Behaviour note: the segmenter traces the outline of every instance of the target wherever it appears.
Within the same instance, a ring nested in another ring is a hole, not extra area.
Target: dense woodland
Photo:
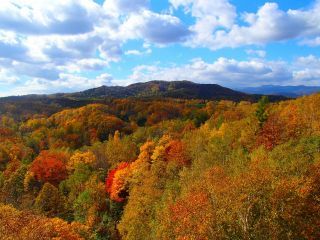
[[[125,87],[117,86],[103,86],[96,88],[90,89],[80,92],[55,94],[49,95],[34,95],[16,96],[0,98],[0,115],[9,113],[16,120],[25,120],[31,117],[35,114],[51,115],[67,108],[72,108],[85,106],[89,104],[102,104],[107,105],[114,110],[113,99],[131,99],[132,103],[139,99],[143,99],[148,101],[163,100],[163,98],[170,98],[187,100],[196,99],[209,100],[213,101],[228,100],[237,102],[244,101],[257,102],[262,96],[258,94],[247,94],[240,92],[214,84],[199,84],[188,81],[150,81],[148,82],[135,83]],[[267,95],[270,102],[286,100],[289,98],[279,95]],[[119,112],[113,113],[118,116]]]
[[[77,108],[58,109],[52,114],[42,105],[37,114],[20,109],[9,104],[3,105],[0,120],[0,239],[73,239],[122,239],[126,240],[161,239],[165,240],[250,239],[320,239],[320,94],[270,104],[265,96],[258,103],[223,101],[165,99],[161,100],[115,99],[105,103],[91,104]]]

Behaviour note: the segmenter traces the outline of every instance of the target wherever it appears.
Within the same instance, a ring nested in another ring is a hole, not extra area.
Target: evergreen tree
[[[255,114],[259,122],[259,123],[261,127],[268,118],[268,115],[266,111],[267,107],[269,103],[269,100],[267,96],[262,96],[258,103],[258,106]]]

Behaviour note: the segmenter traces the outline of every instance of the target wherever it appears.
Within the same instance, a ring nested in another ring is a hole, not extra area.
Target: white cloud
[[[27,54],[28,50],[24,43],[19,39],[15,33],[4,31],[0,29],[0,58],[6,58],[14,60],[19,60],[23,61],[27,58]]]
[[[295,62],[295,66],[299,67],[308,68],[319,68],[320,70],[320,59],[314,56],[315,55],[310,55],[308,56],[298,57]]]
[[[119,61],[123,53],[122,49],[121,48],[120,40],[114,40],[110,39],[108,40],[103,42],[99,47],[100,57],[101,57],[107,60],[107,59],[110,61]]]
[[[150,47],[145,47],[145,51],[136,50],[136,49],[125,51],[125,55],[141,56],[149,54],[153,53],[152,52],[152,51]]]
[[[28,77],[54,81],[59,79],[61,73],[80,72],[96,70],[101,70],[108,65],[109,62],[119,60],[122,54],[121,50],[122,40],[113,38],[116,34],[119,20],[105,13],[102,7],[90,0],[82,0],[50,1],[46,0],[40,1],[33,0],[27,1],[17,0],[9,1],[5,0],[0,10],[0,66],[15,74],[20,77]]]
[[[95,78],[91,79],[86,77],[81,76],[72,74],[67,74],[61,73],[58,79],[51,81],[41,78],[34,78],[30,79],[24,83],[12,89],[13,90],[6,95],[22,95],[29,94],[58,93],[63,93],[80,91],[104,85],[110,85],[113,79],[112,76],[106,73],[100,75]]]
[[[186,26],[176,17],[164,14],[155,13],[148,10],[149,0],[107,0],[102,7],[91,0],[76,0],[54,1],[45,0],[41,1],[33,0],[28,1],[18,0],[4,0],[0,9],[0,66],[19,76],[36,78],[53,81],[59,79],[59,74],[80,73],[87,71],[103,70],[110,62],[120,61],[123,54],[122,46],[129,40],[143,39],[150,43],[163,44],[183,41],[189,32]],[[149,54],[153,51],[149,45],[141,54]],[[137,54],[137,51],[130,51],[125,54]]]
[[[188,80],[200,83],[212,83],[219,84],[223,86],[234,87],[242,87],[266,85],[320,85],[320,59],[312,55],[303,57],[299,57],[292,63],[281,61],[268,61],[264,59],[255,59],[239,61],[234,59],[220,58],[211,63],[206,62],[201,59],[195,59],[186,65],[167,67],[160,67],[157,65],[140,65],[133,69],[133,73],[129,76],[128,80],[122,83],[128,84],[141,81],[160,80]]]
[[[127,79],[130,83],[139,81],[160,80],[189,80],[201,83],[214,83],[226,86],[247,86],[267,84],[284,83],[292,81],[292,73],[287,69],[287,65],[285,62],[275,61],[277,62],[267,61],[257,59],[248,61],[239,61],[232,59],[220,58],[211,63],[204,62],[202,59],[195,59],[188,64],[182,66],[166,67],[162,67],[146,65],[139,66],[134,69],[132,75]]]
[[[26,82],[13,89],[11,94],[45,93],[68,92],[72,92],[79,91],[103,85],[128,85],[137,82],[155,80],[188,80],[200,83],[204,83],[219,84],[223,86],[236,88],[252,86],[268,85],[272,84],[277,85],[319,85],[320,75],[320,59],[312,55],[298,58],[294,62],[290,63],[282,61],[268,61],[264,59],[239,60],[224,58],[219,58],[215,61],[211,62],[206,62],[199,58],[191,61],[187,64],[179,66],[175,65],[164,67],[159,64],[153,65],[139,65],[134,68],[131,75],[124,79],[116,79],[107,73],[102,74],[94,78],[84,77],[75,73],[60,73],[57,80],[49,80],[35,77],[30,79]],[[6,75],[12,77],[9,72],[0,72],[0,76]],[[10,81],[17,81],[17,78],[6,78]]]
[[[229,47],[234,48],[242,46],[267,44],[271,42],[295,39],[302,44],[315,47],[320,46],[320,0],[308,8],[284,11],[275,3],[266,3],[253,13],[239,13],[229,0],[169,0],[172,9],[158,13],[150,10],[150,0],[106,0],[102,7],[92,0],[66,0],[62,1],[36,0],[2,0],[0,11],[0,84],[21,84],[20,92],[27,92],[36,89],[40,91],[77,89],[81,84],[85,88],[104,83],[113,84],[155,79],[187,79],[202,82],[212,81],[225,85],[235,85],[242,81],[246,85],[275,82],[308,83],[319,81],[319,59],[314,56],[303,57],[292,63],[265,60],[266,51],[248,49],[249,60],[238,61],[225,58],[221,58],[211,64],[198,59],[184,66],[174,67],[145,66],[135,69],[128,80],[112,79],[108,74],[92,79],[85,78],[87,72],[102,71],[113,65],[109,63],[121,61],[123,55],[144,56],[153,52],[153,47],[164,47],[174,43],[190,47],[203,47],[213,50]],[[179,8],[192,17],[194,23],[188,26],[175,14]],[[130,46],[131,50],[123,51],[131,39],[143,46]],[[20,83],[28,79],[26,85]]]
[[[138,56],[143,55],[143,52],[142,52],[138,50],[129,50],[125,52],[125,55],[134,55]]]
[[[34,0],[30,0],[26,1],[22,0],[15,0],[13,1],[5,0],[1,2],[0,15],[0,28],[2,29],[14,31],[18,33],[25,34],[43,35],[50,34],[77,34],[91,32],[94,28],[94,24],[100,16],[99,13],[99,6],[92,1],[84,0],[72,0],[56,1],[44,0],[40,1]]]
[[[108,62],[102,59],[94,58],[90,58],[86,59],[82,59],[79,61],[78,61],[71,63],[68,65],[60,67],[59,70],[68,72],[69,73],[80,73],[85,70],[86,71],[100,71],[104,69],[104,68],[108,66]]]
[[[106,0],[103,5],[104,9],[109,13],[117,16],[122,15],[129,13],[139,12],[140,10],[147,9],[149,6],[149,0]]]
[[[219,42],[221,46],[228,46],[234,47],[249,44],[264,44],[269,42],[286,40],[302,36],[304,34],[312,30],[313,26],[307,22],[309,21],[303,17],[304,12],[289,10],[287,13],[279,9],[277,3],[267,3],[261,7],[256,14],[250,15],[245,18],[249,26],[245,26],[233,25],[229,32],[223,31],[218,31],[215,36],[214,42]]]
[[[308,55],[310,56],[296,58],[298,59],[294,62],[293,81],[299,83],[303,82],[304,83],[308,82],[308,85],[319,85],[320,81],[320,59],[312,55]]]
[[[18,80],[18,78],[10,73],[10,72],[5,69],[0,69],[0,85],[7,85],[16,83]]]
[[[194,46],[202,45],[204,46],[208,46],[212,43],[213,39],[212,33],[218,28],[229,28],[233,25],[237,15],[235,7],[226,0],[218,0],[214,1],[210,0],[170,0],[170,2],[173,6],[176,9],[180,7],[184,7],[185,13],[189,13],[196,19],[196,23],[189,28],[195,33],[189,42],[189,45]]]
[[[316,36],[320,36],[320,1],[316,2],[313,7],[307,10],[292,10],[284,11],[280,9],[277,3],[266,3],[255,13],[243,13],[242,18],[245,24],[241,25],[235,21],[237,16],[235,8],[228,0],[210,1],[212,0],[169,0],[175,9],[181,6],[185,8],[185,12],[190,14],[196,19],[196,23],[189,28],[194,32],[193,36],[187,43],[188,46],[197,47],[205,47],[214,50],[226,47],[237,47],[247,45],[260,45],[278,41],[283,41],[291,39],[298,39]],[[318,45],[318,38],[303,41],[307,44],[312,45]]]
[[[106,85],[110,85],[113,79],[112,75],[111,75],[107,73],[104,73],[100,75],[95,78],[95,85],[98,86]]]
[[[36,65],[20,62],[13,62],[12,65],[11,71],[13,71],[18,76],[24,75],[30,77],[41,78],[49,80],[54,80],[58,78],[60,73],[58,69],[52,64],[43,64],[40,68],[34,66]]]
[[[320,37],[315,37],[317,38],[310,39],[306,39],[302,41],[301,42],[302,45],[306,45],[311,47],[315,47],[320,46]]]
[[[128,39],[135,39],[139,38],[153,43],[162,44],[167,44],[177,42],[181,42],[185,41],[190,34],[190,32],[184,24],[177,17],[165,14],[160,14],[152,12],[148,10],[144,10],[138,14],[130,15],[128,19],[124,22],[120,29],[120,34],[123,38]]]
[[[296,85],[301,85],[299,84],[306,85],[317,85],[318,87],[320,80],[320,70],[318,69],[312,69],[308,68],[303,70],[293,72],[293,80],[292,82]]]

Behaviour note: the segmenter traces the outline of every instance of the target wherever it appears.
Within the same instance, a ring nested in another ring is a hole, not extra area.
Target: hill
[[[60,93],[49,95],[34,95],[16,96],[0,98],[0,114],[5,114],[7,113],[17,119],[25,119],[35,114],[40,113],[47,116],[67,108],[74,108],[84,106],[93,103],[100,103],[104,104],[108,103],[113,99],[135,98],[136,99],[159,99],[163,98],[186,99],[213,100],[229,100],[237,102],[244,101],[255,102],[259,100],[262,95],[256,94],[248,94],[237,91],[214,84],[199,84],[188,81],[175,81],[171,82],[163,81],[151,81],[149,82],[133,84],[125,87],[117,86],[103,86],[96,88],[86,90],[81,92],[69,93]],[[270,95],[269,98],[271,102],[288,99],[282,96]]]
[[[199,84],[188,81],[174,81],[170,82],[164,81],[151,81],[149,82],[132,84],[126,87],[114,86],[109,87],[107,86],[103,86],[76,93],[66,94],[64,96],[77,99],[90,98],[104,98],[108,97],[117,98],[126,98],[130,97],[141,98],[159,98],[163,97],[187,99],[219,100],[225,100],[240,101],[244,100],[256,102],[262,95],[248,94],[237,91],[214,84]],[[273,101],[286,99],[283,96],[269,96]]]

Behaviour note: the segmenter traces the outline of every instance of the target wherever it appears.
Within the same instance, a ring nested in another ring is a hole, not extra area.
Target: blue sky
[[[103,85],[126,85],[137,82],[153,80],[189,80],[201,83],[214,83],[234,88],[271,84],[280,85],[320,85],[320,0],[293,1],[289,0],[270,1],[210,0],[59,0],[52,1],[45,0],[3,0],[0,12],[0,96],[36,93],[73,92]]]

